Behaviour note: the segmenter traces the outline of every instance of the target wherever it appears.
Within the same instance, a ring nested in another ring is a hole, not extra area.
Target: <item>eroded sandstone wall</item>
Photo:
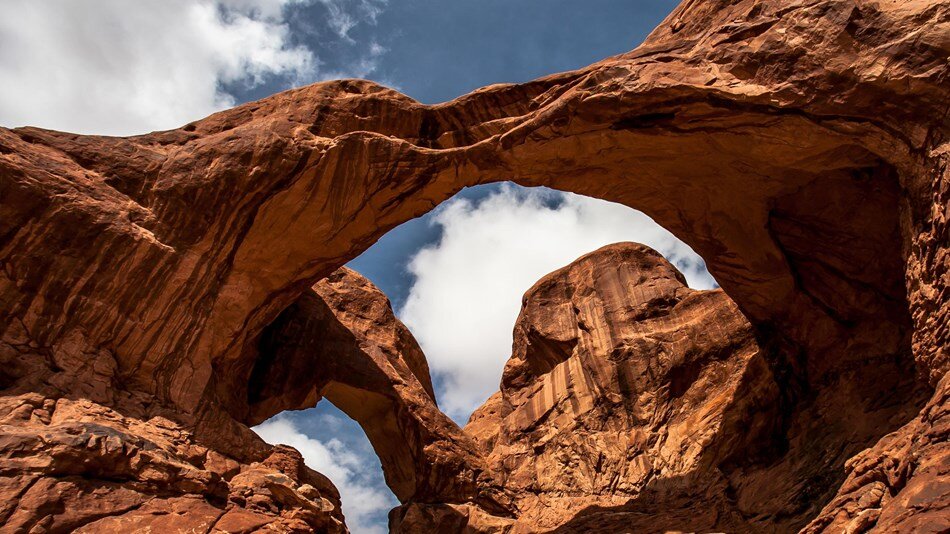
[[[688,288],[682,275],[658,253],[640,244],[624,243],[604,247],[543,278],[525,294],[514,332],[513,353],[505,368],[500,391],[477,410],[464,430],[477,440],[490,468],[515,499],[515,518],[493,517],[474,506],[406,504],[392,513],[397,532],[437,531],[520,532],[796,532],[816,516],[844,481],[846,461],[914,416],[922,399],[909,356],[903,363],[869,360],[846,376],[805,398],[789,399],[787,370],[776,364],[768,348],[759,345],[753,328],[723,291],[698,291]],[[918,518],[919,525],[937,525],[947,522],[938,517]],[[945,500],[935,512],[947,515]],[[835,528],[847,528],[850,517]]]

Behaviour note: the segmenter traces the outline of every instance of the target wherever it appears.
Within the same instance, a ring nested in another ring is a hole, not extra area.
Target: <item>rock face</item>
[[[782,397],[785,378],[757,343],[753,328],[722,291],[691,291],[680,273],[655,251],[635,243],[606,246],[545,277],[527,292],[515,329],[513,354],[505,369],[500,391],[475,413],[464,430],[475,437],[502,485],[516,496],[517,517],[506,521],[471,507],[408,505],[397,512],[396,530],[451,532],[465,527],[481,532],[654,532],[659,531],[794,532],[812,518],[842,481],[844,461],[875,441],[872,427],[910,418],[916,410],[911,380],[865,403],[853,388],[836,389],[836,394],[819,396],[803,418],[786,412]],[[853,418],[860,407],[865,431],[855,425],[848,434],[821,435],[830,418],[818,414],[836,409]],[[876,381],[900,369],[884,365]]]
[[[184,459],[198,471],[233,472],[204,465],[220,455],[247,469],[271,455],[244,425],[300,403],[307,386],[290,397],[250,388],[255,369],[265,369],[261,338],[287,307],[394,226],[427,211],[465,186],[507,179],[582,193],[640,208],[693,247],[745,317],[779,389],[774,470],[737,465],[729,471],[737,502],[773,507],[745,521],[794,525],[824,505],[806,528],[812,531],[946,529],[947,400],[950,359],[950,140],[948,72],[950,4],[940,0],[687,0],[636,50],[581,69],[518,85],[494,85],[444,104],[429,107],[367,81],[319,83],[229,110],[171,131],[126,138],[83,136],[31,128],[0,129],[0,383],[6,413],[3,486],[9,488],[5,514],[74,528],[82,499],[91,503],[86,519],[113,513],[137,501],[64,488],[57,505],[38,504],[29,477],[58,481],[54,460],[22,463],[48,444],[58,451],[105,419],[128,455],[139,435],[171,455],[166,466]],[[447,469],[446,483],[400,482],[399,492],[423,503],[495,500],[494,478],[465,460]],[[165,468],[143,474],[97,463],[95,452],[72,484],[146,479]],[[183,485],[169,494],[137,481],[113,489],[151,495],[204,495],[213,506],[226,492],[209,478],[206,486]],[[37,444],[38,425],[59,426],[60,405],[95,416],[58,437]],[[164,426],[124,432],[161,416],[179,439],[166,447]],[[417,419],[422,412],[382,399],[383,411]],[[419,365],[409,356],[404,364],[423,386]],[[280,505],[268,517],[283,517],[298,505]],[[460,484],[458,473],[479,473],[471,484]],[[930,397],[923,409],[911,417],[918,397]],[[178,450],[195,442],[199,458]]]
[[[523,308],[516,324],[513,355],[506,366],[500,391],[475,413],[466,428],[488,452],[489,464],[504,477],[504,486],[520,496],[518,530],[526,532],[550,531],[560,527],[604,532],[656,530],[661,527],[686,531],[753,531],[752,526],[727,498],[730,482],[720,472],[723,464],[767,446],[773,429],[778,388],[756,342],[751,326],[722,291],[690,291],[680,273],[657,253],[641,245],[621,244],[603,248],[544,278],[525,294]],[[650,507],[663,513],[644,514]]]

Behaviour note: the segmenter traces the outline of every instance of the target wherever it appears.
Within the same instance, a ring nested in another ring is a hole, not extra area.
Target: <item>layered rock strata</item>
[[[786,378],[758,343],[753,328],[723,291],[689,290],[682,275],[658,253],[641,245],[625,243],[602,248],[543,278],[525,294],[514,332],[513,354],[505,368],[500,391],[477,410],[464,430],[475,438],[502,485],[516,497],[516,518],[495,517],[473,506],[407,505],[392,514],[395,531],[482,532],[795,532],[816,515],[844,479],[844,461],[874,443],[876,426],[891,427],[912,417],[919,405],[910,376],[899,383],[888,378],[902,367],[877,361],[847,378],[886,383],[886,387],[849,387],[846,381],[794,407],[782,396]],[[834,412],[863,421],[846,432],[827,432],[827,424],[842,425],[842,418],[825,415]]]
[[[262,462],[267,448],[249,456],[246,423],[286,407],[278,401],[249,416],[246,392],[259,357],[261,334],[301,295],[396,225],[425,212],[466,185],[509,179],[524,185],[545,185],[618,202],[643,210],[694,248],[751,324],[760,349],[779,380],[783,428],[818,428],[785,448],[819,451],[824,443],[881,441],[842,467],[838,449],[818,474],[809,460],[789,466],[802,486],[824,487],[828,473],[848,474],[840,489],[809,495],[795,510],[827,504],[808,529],[896,529],[935,522],[947,502],[945,408],[950,347],[950,225],[948,74],[950,4],[941,0],[687,0],[638,49],[585,68],[518,85],[494,85],[438,106],[427,106],[370,82],[344,81],[311,85],[226,111],[171,131],[126,138],[84,136],[31,128],[0,129],[0,383],[11,410],[49,409],[63,399],[91,402],[134,418],[160,409],[204,446],[224,456]],[[865,415],[890,387],[902,392],[913,379],[922,395],[937,392],[917,416],[876,425]],[[843,388],[861,402],[844,410],[827,408]],[[6,476],[22,476],[25,468],[13,467]],[[769,474],[755,482],[768,490]]]

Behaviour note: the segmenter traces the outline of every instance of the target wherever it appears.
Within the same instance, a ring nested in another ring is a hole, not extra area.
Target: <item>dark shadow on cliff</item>
[[[726,410],[720,431],[697,468],[685,476],[655,479],[648,483],[637,497],[618,507],[590,506],[551,532],[561,534],[600,532],[724,531],[729,532],[795,533],[807,523],[829,502],[845,478],[845,461],[913,418],[933,392],[916,380],[915,367],[910,351],[868,359],[861,365],[838,369],[833,376],[825,375],[823,383],[810,383],[802,372],[802,362],[787,357],[787,347],[777,350],[773,335],[761,334],[766,347],[747,368],[734,398]]]
[[[261,334],[253,369],[234,369],[249,375],[244,399],[232,397],[232,404],[246,423],[254,425],[286,409],[307,409],[324,397],[361,426],[381,462],[386,483],[401,502],[441,502],[454,498],[456,502],[476,502],[487,510],[503,515],[510,514],[509,499],[493,484],[471,439],[436,406],[427,366],[417,343],[394,315],[386,297],[363,277],[349,269],[341,269],[304,294]]]

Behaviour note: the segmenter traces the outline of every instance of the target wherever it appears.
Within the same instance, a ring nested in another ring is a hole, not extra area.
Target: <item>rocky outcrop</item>
[[[249,401],[247,421],[255,424],[281,409],[302,409],[314,406],[324,397],[361,425],[380,459],[388,485],[402,502],[473,503],[502,516],[510,514],[510,500],[488,472],[474,441],[437,408],[425,357],[406,327],[394,315],[387,298],[363,276],[344,267],[318,283],[284,311],[262,333],[257,361],[244,397]]]
[[[299,453],[288,447],[266,445],[243,425],[223,414],[194,419],[166,407],[152,406],[148,396],[131,394],[119,385],[109,353],[64,356],[70,348],[60,347],[52,367],[34,369],[33,386],[43,393],[8,390],[0,405],[0,492],[7,504],[0,510],[0,532],[145,532],[153,530],[218,532],[285,531],[345,532],[339,495],[329,480],[305,466]],[[243,406],[241,420],[254,425],[280,410],[310,408],[326,397],[364,427],[382,461],[388,484],[402,501],[472,503],[503,517],[511,514],[511,500],[490,475],[475,442],[437,408],[425,357],[406,327],[394,316],[388,299],[364,277],[344,267],[305,292],[262,333],[256,347],[257,360],[245,389],[229,391],[229,404]],[[31,360],[11,354],[11,365]],[[27,343],[20,348],[25,356],[32,350]]]
[[[526,293],[514,333],[514,347],[498,393],[476,412],[464,430],[475,438],[504,487],[516,497],[517,515],[508,521],[472,507],[411,504],[395,511],[397,531],[480,532],[652,532],[664,531],[794,532],[814,517],[844,479],[844,462],[875,441],[874,426],[896,428],[895,421],[907,421],[919,407],[910,376],[898,382],[890,377],[902,368],[878,361],[848,378],[882,383],[857,389],[840,383],[807,402],[790,406],[783,397],[787,378],[757,343],[754,329],[722,291],[689,290],[682,275],[654,250],[633,243],[606,246],[543,278]],[[830,425],[840,428],[860,413],[862,425],[851,425],[848,433],[823,431]]]
[[[823,458],[826,445],[882,440],[844,467],[850,474],[836,495],[811,495],[791,513],[798,518],[822,499],[827,504],[809,528],[891,529],[928,520],[945,508],[943,410],[950,353],[950,254],[947,89],[950,5],[941,0],[686,0],[638,49],[579,70],[518,85],[494,85],[444,104],[428,107],[370,82],[344,81],[312,85],[229,110],[171,131],[126,138],[85,136],[28,128],[0,131],[0,386],[9,406],[49,411],[54,403],[86,400],[140,422],[160,411],[202,446],[247,465],[264,460],[268,450],[249,436],[244,424],[286,407],[279,395],[253,409],[235,392],[247,391],[260,354],[261,335],[289,305],[392,227],[431,209],[464,186],[506,179],[572,191],[640,208],[693,247],[750,323],[763,356],[779,380],[783,427],[804,432],[782,447]],[[938,392],[919,416],[878,425],[867,413],[888,387],[904,391],[912,380],[925,396],[935,386]],[[822,473],[811,472],[815,459],[776,469],[800,469],[786,479],[804,487],[836,470],[847,450],[832,450]],[[768,494],[773,473],[764,472],[740,484]],[[862,402],[829,409],[840,389]],[[795,491],[775,489],[775,511]],[[23,476],[25,467],[12,467],[3,478]]]
[[[467,427],[487,452],[490,465],[504,475],[505,487],[521,496],[518,532],[547,532],[571,524],[592,531],[654,531],[662,527],[684,531],[752,532],[755,528],[726,496],[734,491],[719,467],[741,455],[753,455],[772,444],[779,388],[758,346],[751,326],[722,291],[690,291],[682,275],[658,253],[640,245],[622,244],[605,247],[543,278],[525,294],[523,307],[516,324],[513,354],[505,368],[500,391],[475,413]],[[688,502],[705,502],[701,511]],[[666,512],[644,514],[648,507]]]
[[[288,532],[345,533],[338,492],[326,477],[306,467],[298,451],[285,447],[268,448],[258,439],[249,438],[247,458],[242,462],[221,454],[198,439],[177,414],[171,414],[178,421],[164,417],[161,409],[127,400],[116,410],[84,397],[58,396],[51,392],[8,395],[0,400],[0,513],[0,533],[34,532],[249,532],[264,528]]]
[[[845,467],[848,475],[837,495],[802,532],[806,533],[829,532],[863,532],[875,530],[897,532],[944,532],[950,527],[950,419],[950,388],[945,378],[938,386],[937,391],[918,416],[905,426],[883,438],[872,447],[849,459]]]

